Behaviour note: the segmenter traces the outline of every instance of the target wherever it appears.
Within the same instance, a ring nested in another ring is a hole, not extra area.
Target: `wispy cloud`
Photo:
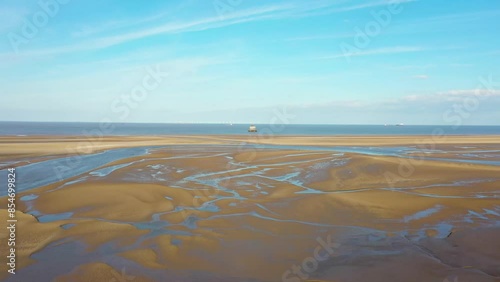
[[[321,35],[303,36],[286,38],[285,41],[302,41],[317,40],[334,39],[343,38],[347,38],[355,36],[355,34],[353,33],[342,33],[338,34]]]
[[[419,1],[417,0],[384,0],[380,1],[369,1],[365,3],[358,4],[352,5],[344,5],[346,6],[337,5],[341,3],[336,2],[335,5],[329,4],[331,5],[326,5],[321,9],[314,9],[314,11],[310,11],[306,13],[301,14],[302,17],[307,16],[318,16],[334,14],[350,12],[365,9],[371,8],[380,7],[397,4],[401,4]]]
[[[132,18],[130,17],[113,19],[106,22],[88,24],[81,26],[75,30],[72,34],[72,36],[77,37],[84,37],[106,32],[115,31],[120,29],[129,28],[156,22],[163,19],[167,19],[176,15],[180,11],[187,8],[192,4],[191,1],[180,1],[172,7],[164,7],[162,12],[152,14],[137,18]]]
[[[21,56],[39,56],[74,52],[101,49],[148,37],[162,35],[202,31],[230,26],[245,23],[268,20],[278,20],[288,18],[306,17],[350,11],[372,7],[387,5],[392,1],[385,0],[354,5],[344,6],[338,5],[344,1],[295,2],[288,2],[283,4],[263,6],[235,11],[227,15],[222,18],[215,16],[176,22],[170,21],[143,28],[137,28],[133,31],[120,33],[116,33],[113,35],[86,40],[77,44],[60,46],[47,49],[28,51],[24,52]],[[98,34],[103,32],[117,30],[126,27],[130,29],[149,23],[164,19],[168,13],[161,13],[130,21],[112,21],[96,27],[84,26],[71,34],[76,37],[83,37]],[[417,0],[399,0],[398,3],[412,2]]]
[[[371,8],[397,4],[401,4],[419,1],[417,0],[399,0],[393,1],[385,0],[383,1],[373,1],[365,3],[353,5],[348,5],[344,6],[336,5],[332,7],[331,5],[320,10],[307,13],[301,15],[303,16],[318,16],[322,15],[335,14]],[[349,33],[329,34],[310,35],[304,36],[293,37],[285,39],[285,41],[297,41],[320,40],[333,39],[342,38],[353,37],[357,34],[350,32]]]
[[[109,47],[131,41],[153,36],[164,34],[176,34],[186,32],[190,32],[206,30],[228,26],[241,23],[269,19],[276,19],[285,16],[282,12],[293,11],[295,6],[292,4],[283,4],[281,5],[268,6],[252,9],[244,10],[232,13],[221,20],[218,16],[210,17],[187,21],[173,22],[168,22],[151,27],[139,29],[132,31],[83,41],[77,44],[65,45],[45,49],[41,49],[22,52],[19,56],[25,57],[42,56],[100,49]],[[89,33],[100,32],[96,30]],[[149,22],[149,19],[142,19]],[[7,54],[0,54],[1,57]]]
[[[453,103],[462,102],[466,100],[464,99],[475,98],[484,99],[493,98],[497,99],[500,98],[500,90],[476,89],[465,89],[461,90],[454,90],[442,91],[432,94],[412,95],[408,95],[403,97],[399,99],[394,100],[390,103],[397,104],[410,102],[415,103],[430,104],[449,103]]]
[[[423,65],[402,65],[388,66],[388,69],[395,70],[426,70],[431,68],[435,68],[437,66],[434,64],[427,64]]]
[[[82,25],[70,34],[74,37],[85,37],[97,34],[111,31],[124,28],[131,27],[152,22],[165,18],[172,14],[172,11],[168,11],[149,16],[135,19],[110,20],[109,22],[100,23],[97,25]]]
[[[349,57],[370,56],[377,55],[390,54],[394,54],[414,52],[419,52],[427,49],[421,47],[415,46],[397,46],[395,47],[387,47],[375,49],[367,50],[362,50],[357,52],[347,53],[340,53],[331,55],[323,56],[316,59],[335,59]]]
[[[373,1],[365,3],[347,6],[339,7],[335,7],[331,9],[327,10],[324,10],[323,13],[336,13],[353,11],[363,9],[385,6],[397,4],[402,4],[411,2],[415,2],[418,0],[384,0],[382,1]]]
[[[423,80],[425,80],[429,78],[429,76],[425,74],[421,74],[417,75],[414,75],[413,78]]]
[[[445,15],[431,17],[424,19],[420,20],[419,23],[435,26],[441,26],[453,23],[466,22],[481,21],[487,18],[496,17],[500,16],[500,10],[484,10],[486,11],[481,11],[465,13]]]
[[[496,89],[460,89],[456,90],[451,90],[447,91],[439,92],[437,94],[442,97],[466,97],[471,96],[492,97],[500,97],[500,90]]]
[[[444,15],[432,16],[400,21],[399,24],[392,29],[391,34],[405,34],[428,33],[444,32],[452,30],[457,33],[456,27],[458,24],[462,24],[462,28],[473,27],[475,23],[483,23],[486,21],[498,18],[500,15],[500,10],[483,10],[485,11],[480,11],[464,13],[459,13]],[[462,29],[461,32],[465,32]]]
[[[400,22],[389,31],[388,31],[383,34],[394,36],[411,34],[425,32],[440,32],[445,31],[455,24],[464,23],[479,22],[485,19],[495,18],[500,16],[500,10],[490,10],[488,11],[483,11],[466,13],[454,14],[435,16]],[[377,1],[379,2],[374,2],[355,5],[328,9],[324,9],[314,15],[327,14],[332,14],[387,5],[390,1]],[[356,33],[340,33],[338,34],[324,34],[300,36],[288,38],[284,41],[297,41],[320,40],[326,40],[339,38],[354,37]],[[400,0],[402,1],[392,2],[402,4],[419,1],[417,0]],[[488,54],[497,54],[500,52],[496,51]],[[432,26],[432,30],[428,28]]]

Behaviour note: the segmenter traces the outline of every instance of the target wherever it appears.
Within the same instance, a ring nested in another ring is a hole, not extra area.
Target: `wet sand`
[[[385,146],[408,145],[426,145],[427,148],[441,145],[458,144],[498,144],[500,137],[495,135],[483,136],[438,135],[434,136],[419,135],[411,136],[316,136],[276,136],[261,134],[259,135],[208,135],[198,136],[194,135],[180,136],[171,135],[167,136],[107,136],[103,137],[98,135],[88,136],[18,136],[14,137],[0,136],[0,155],[2,159],[16,157],[29,154],[30,156],[54,154],[83,153],[88,153],[99,150],[124,147],[184,144],[239,144],[243,142],[259,144],[329,146]]]
[[[2,262],[0,279],[7,281],[323,281],[455,281],[500,281],[500,248],[500,166],[497,162],[500,151],[500,136],[447,136],[429,143],[419,141],[433,138],[424,136],[373,137],[276,137],[267,139],[251,136],[107,137],[82,145],[89,140],[78,137],[0,137],[0,161],[5,167],[14,166],[27,183],[38,181],[37,173],[44,174],[42,183],[18,192],[18,274],[9,277]],[[84,158],[86,168],[73,173],[83,162],[56,177],[46,167],[59,159],[86,157],[96,153],[96,158]],[[7,197],[0,197],[0,207],[7,207]],[[107,153],[105,162],[98,161],[102,153]],[[6,218],[7,210],[0,209],[1,218]],[[1,244],[0,251],[5,254],[7,245]],[[1,228],[0,239],[8,235]],[[118,155],[109,151],[122,150]]]

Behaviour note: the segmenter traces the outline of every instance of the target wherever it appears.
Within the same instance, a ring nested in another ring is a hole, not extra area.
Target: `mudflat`
[[[17,275],[8,275],[5,262],[1,264],[0,278],[6,281],[315,281],[500,281],[500,157],[500,136],[273,136],[214,136],[160,136],[87,138],[70,136],[0,137],[0,167],[4,170],[11,167],[17,168],[19,186],[17,197]],[[2,219],[7,216],[5,192],[0,199]],[[1,244],[0,253],[7,253],[7,244]],[[0,238],[6,238],[7,232],[0,228]]]

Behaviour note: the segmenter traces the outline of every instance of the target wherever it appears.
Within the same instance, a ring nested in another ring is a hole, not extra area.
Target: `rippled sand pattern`
[[[500,145],[443,145],[425,153],[410,146],[371,148],[318,148],[262,147],[214,144],[209,145],[157,146],[112,156],[108,162],[74,175],[69,172],[63,180],[45,178],[45,184],[19,193],[19,270],[17,276],[6,276],[3,267],[0,277],[8,281],[354,281],[452,281],[498,281],[500,276],[500,236],[500,166],[494,162],[500,160]],[[30,169],[41,172],[46,159],[37,158]],[[19,166],[25,165],[26,159],[18,157]],[[4,196],[0,201],[3,207],[7,203]]]

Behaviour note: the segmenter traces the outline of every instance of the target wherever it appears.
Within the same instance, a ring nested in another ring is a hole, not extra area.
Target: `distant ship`
[[[396,124],[396,126],[404,126],[404,124],[402,123],[398,123],[400,124]]]
[[[248,130],[248,132],[257,132],[257,129],[255,125],[251,125]]]

